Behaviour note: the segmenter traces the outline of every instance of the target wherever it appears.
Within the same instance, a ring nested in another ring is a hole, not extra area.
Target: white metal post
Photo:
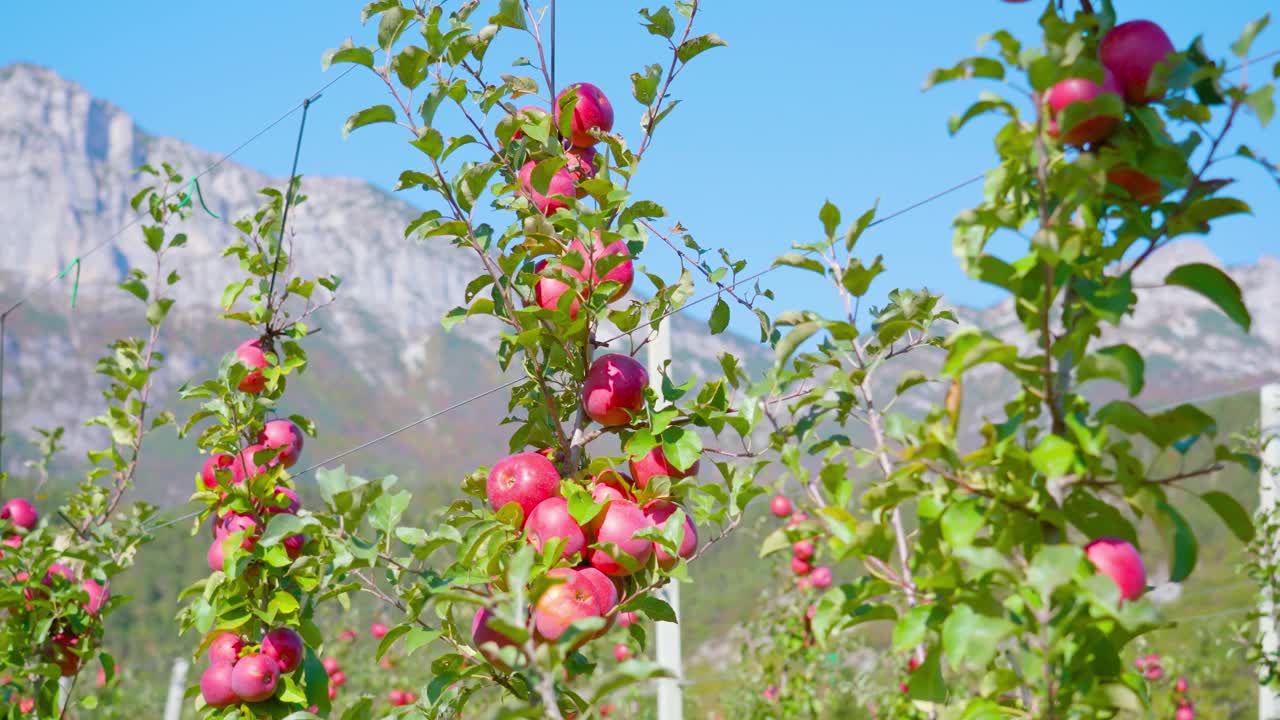
[[[656,662],[671,673],[672,678],[663,678],[656,680],[657,692],[657,720],[682,720],[682,688],[683,674],[681,649],[679,583],[672,580],[663,588],[665,599],[675,612],[678,623],[657,622],[655,626]],[[671,340],[669,323],[662,322],[653,340],[649,343],[648,366],[650,385],[661,394],[661,368],[671,357]]]
[[[1260,431],[1265,442],[1269,439],[1263,451],[1263,467],[1260,474],[1260,511],[1263,518],[1274,517],[1280,504],[1280,384],[1271,384],[1263,387],[1260,392]],[[1272,657],[1280,648],[1280,636],[1277,632],[1275,599],[1269,589],[1264,588],[1261,599],[1260,633],[1264,652]],[[1272,688],[1259,684],[1259,720],[1280,720],[1280,698]],[[1277,538],[1269,538],[1267,549],[1273,556],[1277,551]]]
[[[164,720],[180,720],[182,711],[183,699],[185,688],[185,679],[190,663],[184,658],[178,658],[174,663],[169,684],[164,713]]]

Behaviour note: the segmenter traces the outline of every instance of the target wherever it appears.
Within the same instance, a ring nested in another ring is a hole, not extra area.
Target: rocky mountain
[[[127,301],[113,286],[145,255],[136,231],[111,236],[135,218],[128,201],[140,184],[132,171],[142,163],[168,161],[188,175],[213,164],[221,157],[174,139],[148,134],[125,112],[40,66],[12,65],[0,70],[0,307],[35,289],[33,297],[7,319],[4,429],[21,437],[33,426],[75,426],[97,407],[92,366],[106,341],[131,327],[120,309]],[[502,379],[487,350],[496,328],[470,321],[445,334],[439,320],[458,300],[478,268],[473,258],[451,247],[406,242],[402,229],[418,210],[359,179],[324,177],[303,180],[308,201],[290,216],[301,273],[338,270],[343,279],[340,300],[317,317],[308,392],[298,393],[302,409],[317,416],[326,432],[311,458],[319,459],[491,387]],[[1148,289],[1160,302],[1143,304],[1122,337],[1148,354],[1148,384],[1142,400],[1157,404],[1235,390],[1280,376],[1280,327],[1265,315],[1280,307],[1280,258],[1266,257],[1256,264],[1229,269],[1258,319],[1252,334],[1241,333],[1200,297],[1179,289]],[[184,228],[191,241],[175,259],[182,278],[180,301],[165,346],[169,361],[161,382],[169,390],[204,371],[239,340],[224,323],[213,323],[213,304],[235,268],[219,251],[237,232],[227,223],[258,206],[258,189],[283,183],[229,160],[201,180],[204,197],[222,221],[197,212]],[[492,459],[473,435],[476,427],[493,427],[506,408],[500,394],[466,407],[443,422],[417,428],[352,460],[364,469],[436,475],[455,473]],[[708,339],[701,323],[677,317],[673,343],[683,368],[713,375],[717,353],[729,349],[760,362],[768,353],[751,340],[727,334]],[[1219,262],[1204,245],[1184,241],[1153,257],[1138,277],[1140,284],[1155,284],[1171,266],[1187,261]],[[1018,327],[1009,304],[958,311],[963,320],[1014,338]],[[978,415],[998,411],[1003,379],[994,372],[971,383],[965,411]],[[43,287],[50,276],[81,255],[80,303],[68,312],[66,281]],[[170,443],[154,467],[160,474],[189,466],[195,451]],[[151,480],[151,492],[176,500],[190,492],[185,470],[178,484]],[[77,429],[68,439],[76,451],[95,445],[93,435]],[[22,443],[13,442],[7,460],[16,463]],[[914,399],[923,406],[927,389]]]

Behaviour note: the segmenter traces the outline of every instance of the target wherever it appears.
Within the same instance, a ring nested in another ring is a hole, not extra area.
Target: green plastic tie
[[[80,275],[81,259],[78,255],[59,275],[59,279],[64,278],[74,266],[76,272],[74,277],[71,307],[75,308],[78,296],[78,289],[80,281]]]
[[[202,208],[211,216],[216,219],[221,219],[219,215],[213,212],[207,205],[205,201],[197,178],[192,178],[191,183],[191,188],[176,209],[180,209],[189,203],[193,195],[197,197]]]

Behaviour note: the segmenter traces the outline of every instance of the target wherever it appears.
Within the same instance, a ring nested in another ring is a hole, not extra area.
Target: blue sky
[[[1029,40],[1044,2],[1010,5],[998,0],[916,3],[873,3],[827,0],[784,5],[763,0],[705,0],[699,29],[720,34],[730,45],[702,55],[679,80],[672,93],[685,101],[665,122],[634,190],[663,204],[706,245],[728,247],[760,269],[794,240],[812,239],[819,230],[817,209],[829,197],[850,219],[879,199],[883,211],[895,210],[982,171],[991,161],[990,124],[975,123],[955,139],[947,134],[946,119],[966,106],[982,87],[968,82],[924,93],[920,87],[929,70],[973,53],[978,35],[1002,26]],[[129,111],[148,132],[175,136],[216,153],[228,151],[334,75],[320,71],[320,54],[349,35],[366,43],[369,31],[358,24],[362,0],[190,3],[125,0],[109,3],[21,3],[0,10],[0,64],[21,60],[46,65]],[[656,2],[560,0],[559,82],[582,80],[599,84],[615,102],[618,132],[637,140],[640,108],[630,96],[629,73],[664,59],[663,48],[637,24],[636,10]],[[311,112],[300,173],[361,177],[388,189],[417,156],[395,128],[368,128],[343,141],[340,126],[351,111],[384,101],[378,80],[358,71],[329,90]],[[999,298],[996,292],[964,277],[951,253],[951,217],[978,198],[975,186],[871,231],[859,246],[864,254],[885,254],[888,285],[925,286],[963,304],[986,304]],[[1272,0],[1234,0],[1205,11],[1203,3],[1115,0],[1123,19],[1149,18],[1162,23],[1180,48],[1200,32],[1214,57],[1223,56],[1245,22],[1275,8]],[[1280,190],[1249,166],[1236,163],[1241,192],[1257,215],[1225,221],[1207,242],[1228,263],[1250,262],[1280,246]],[[284,123],[239,153],[235,160],[279,176],[288,173],[297,119]],[[772,309],[803,306],[835,310],[831,297],[817,291],[807,276],[780,270],[767,281],[782,299]],[[1246,122],[1240,135],[1273,157],[1280,156],[1280,134]],[[677,264],[660,243],[643,260],[664,274]],[[1258,53],[1280,48],[1280,31],[1272,28],[1255,45]],[[496,46],[489,56],[530,54],[529,47]],[[753,324],[735,316],[735,327],[749,330]]]

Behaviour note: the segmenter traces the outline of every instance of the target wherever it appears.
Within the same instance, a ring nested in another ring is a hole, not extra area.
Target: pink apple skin
[[[541,276],[534,288],[534,298],[536,304],[544,309],[552,311],[557,310],[560,299],[565,293],[572,290],[571,286],[551,272],[546,272],[550,262],[545,259],[535,264],[535,272]],[[569,266],[560,264],[557,271],[576,279],[579,282],[585,284],[585,279],[580,272]],[[581,307],[580,296],[574,296],[570,302],[568,311],[571,319],[576,319]]]
[[[770,507],[770,511],[777,517],[781,518],[790,515],[792,511],[792,503],[785,495],[778,495],[771,499]]]
[[[815,553],[815,548],[812,542],[808,540],[801,540],[793,543],[793,557],[806,561],[812,559]]]
[[[279,453],[271,464],[278,462],[288,468],[293,466],[299,457],[304,445],[304,436],[302,432],[295,424],[288,420],[272,420],[265,424],[259,436],[259,443],[267,448],[281,448]]]
[[[301,554],[301,552],[307,541],[306,535],[299,534],[285,537],[282,541],[287,556],[291,560],[296,560]]]
[[[1185,702],[1179,705],[1175,712],[1174,720],[1195,720],[1196,717],[1193,706]]]
[[[202,466],[201,477],[203,485],[210,490],[216,489],[219,485],[217,472],[222,471],[229,481],[232,474],[232,467],[235,462],[235,456],[224,453],[217,453],[209,457]]]
[[[67,567],[58,563],[52,563],[48,568],[42,580],[42,584],[49,588],[53,586],[55,576],[59,576],[69,583],[75,582],[75,578],[73,572]]]
[[[88,596],[88,600],[84,607],[87,613],[92,616],[97,616],[109,598],[109,590],[92,578],[86,578],[81,582],[81,586]]]
[[[534,160],[529,160],[522,167],[518,175],[520,190],[543,215],[550,216],[560,209],[567,208],[568,204],[560,197],[569,198],[576,198],[576,191],[572,177],[567,169],[563,168],[556,170],[551,179],[546,194],[538,192],[534,187],[532,179],[533,172],[538,163]]]
[[[620,663],[626,661],[630,656],[630,649],[628,645],[624,643],[619,643],[614,647],[613,654],[616,661]]]
[[[598,503],[602,503],[614,499],[634,501],[634,496],[630,489],[631,480],[624,475],[614,470],[604,470],[592,478],[591,489],[593,500]]]
[[[241,549],[252,550],[256,544],[260,530],[259,521],[255,516],[236,512],[230,512],[222,519],[221,530],[224,537],[237,533],[243,533],[241,541]]]
[[[1050,110],[1049,135],[1058,138],[1061,113],[1073,103],[1093,101],[1104,94],[1109,93],[1121,100],[1123,91],[1111,70],[1104,68],[1105,78],[1102,86],[1086,78],[1071,78],[1060,81],[1045,92],[1044,99]],[[1097,114],[1079,122],[1061,137],[1062,142],[1077,147],[1101,141],[1110,135],[1124,118],[1120,115]]]
[[[569,86],[557,96],[557,101],[553,109],[557,127],[559,127],[561,111],[560,101],[567,95],[576,91],[577,95],[571,122],[572,134],[570,139],[573,146],[580,148],[591,147],[598,142],[588,131],[594,127],[607,134],[613,129],[614,115],[612,106],[600,88],[590,83],[576,83]]]
[[[638,621],[638,615],[636,611],[621,612],[617,616],[617,622],[618,626],[625,629]]]
[[[669,500],[658,499],[647,503],[643,510],[645,514],[654,525],[665,529],[667,520],[674,514],[677,509],[684,510]],[[698,549],[698,536],[697,529],[687,511],[685,511],[684,526],[684,534],[679,547],[679,557],[687,560],[692,558]],[[653,542],[653,548],[658,560],[659,566],[668,571],[676,565],[676,559],[663,547]]]
[[[786,526],[789,527],[794,527],[810,519],[809,518],[808,514],[802,511],[795,511],[792,515]]]
[[[812,570],[812,566],[807,562],[798,558],[793,558],[791,562],[791,568],[794,574],[798,576],[808,576]]]
[[[244,639],[236,633],[229,631],[222,631],[210,644],[208,650],[208,659],[213,664],[221,664],[234,665],[239,658],[240,652],[245,646]]]
[[[765,699],[771,702],[776,702],[780,696],[780,691],[776,686],[770,685],[762,692]]]
[[[24,498],[12,498],[0,510],[0,519],[10,520],[15,526],[30,530],[34,529],[38,521],[38,513],[32,504]]]
[[[243,449],[237,456],[232,465],[232,484],[242,484],[245,480],[254,478],[265,472],[268,466],[259,466],[254,460],[255,454],[266,449],[264,445],[254,444]]]
[[[216,535],[210,546],[206,556],[208,566],[211,571],[224,571],[225,555],[223,544],[228,535],[219,530]]]
[[[583,405],[587,415],[593,420],[606,427],[624,426],[630,423],[631,415],[642,410],[644,406],[644,391],[648,384],[648,375],[643,365],[629,356],[611,352],[596,359],[588,371],[582,391]]]
[[[818,566],[813,568],[810,577],[812,584],[815,589],[824,589],[831,586],[833,579],[833,574],[831,569],[826,566]]]
[[[1168,88],[1162,86],[1148,89],[1148,85],[1156,66],[1177,50],[1163,29],[1151,21],[1137,20],[1118,24],[1103,38],[1099,46],[1099,58],[1103,64],[1114,72],[1127,101],[1132,104],[1145,104],[1163,97]]]
[[[259,654],[242,657],[234,666],[231,675],[231,689],[245,702],[259,702],[271,697],[275,692],[279,676],[279,666],[275,660],[265,655]]]
[[[567,568],[558,568],[547,574],[553,577],[564,577],[566,581],[548,588],[539,598],[535,605],[534,619],[537,632],[542,638],[554,641],[559,639],[573,622],[586,618],[600,615],[599,600],[591,583],[580,576],[575,570]]]
[[[259,394],[265,389],[266,381],[261,369],[267,367],[268,363],[265,353],[261,346],[260,339],[243,342],[236,350],[236,357],[239,362],[252,370],[240,381],[239,390],[251,394]]]
[[[201,676],[200,683],[201,692],[206,705],[217,708],[227,707],[239,702],[239,697],[232,688],[232,681],[233,665],[225,663],[214,663],[207,668]]]
[[[336,658],[330,657],[323,658],[322,664],[327,674],[331,675],[340,670],[340,666]],[[354,638],[354,631],[350,631],[353,633],[353,640]]]
[[[575,186],[575,195],[580,199],[586,197],[587,191],[580,187],[580,183],[597,175],[599,171],[598,154],[594,147],[586,148],[571,148],[565,153],[566,167]]]
[[[1119,588],[1122,599],[1132,601],[1140,597],[1145,592],[1147,575],[1141,556],[1133,545],[1121,539],[1115,538],[1100,538],[1088,544],[1085,549],[1086,556],[1096,567],[1098,572],[1111,578]]]
[[[1,542],[5,545],[13,549],[20,549],[23,543],[22,536],[14,534],[7,537]]]
[[[1187,692],[1189,686],[1187,680],[1183,677],[1179,677],[1175,684],[1175,688],[1176,692],[1181,694]]]
[[[582,551],[586,543],[584,532],[569,512],[567,500],[561,497],[550,497],[538,504],[528,516],[524,528],[529,539],[541,553],[546,542],[552,538],[562,538],[566,541],[561,556],[566,559]]]
[[[559,495],[560,475],[554,464],[541,454],[532,452],[513,455],[495,463],[489,474],[486,486],[487,497],[492,508],[497,511],[510,502],[517,502],[526,518],[538,504],[550,497]]]
[[[379,639],[385,636],[389,629],[382,623],[374,623],[370,629],[370,635],[375,638]]]
[[[625,296],[631,289],[634,279],[634,268],[629,249],[624,241],[620,239],[606,245],[596,238],[589,256],[584,244],[578,238],[571,242],[570,249],[584,258],[584,269],[590,280],[591,287],[595,287],[607,282],[617,282],[620,287],[610,297],[609,302],[614,302]],[[619,262],[610,256],[614,256],[625,259]]]
[[[306,650],[302,639],[297,632],[289,628],[277,628],[268,632],[264,637],[261,644],[262,654],[276,661],[281,673],[288,673],[294,671],[300,664]]]
[[[477,609],[472,621],[471,634],[472,643],[491,664],[500,671],[508,672],[511,668],[502,661],[497,652],[481,647],[488,643],[494,643],[499,650],[516,644],[506,636],[490,627],[488,623],[493,614],[486,608],[482,607]]]
[[[618,603],[619,595],[617,587],[609,577],[594,567],[577,568],[578,577],[592,586],[594,594],[598,602],[599,610],[602,615],[611,612]]]
[[[650,480],[656,476],[667,476],[673,481],[696,476],[700,466],[700,461],[696,461],[688,468],[684,470],[679,470],[672,464],[667,459],[661,445],[657,445],[639,459],[633,458],[629,461],[630,468],[636,487],[645,488]]]
[[[265,502],[263,510],[269,514],[296,514],[300,507],[300,501],[296,492],[290,488],[283,486],[278,486],[271,491],[274,497],[272,502]]]
[[[653,551],[652,541],[634,538],[634,534],[643,528],[651,526],[649,519],[636,504],[625,501],[614,501],[603,511],[604,518],[596,534],[596,541],[600,543],[611,543],[635,560],[638,565],[645,565]],[[632,574],[627,569],[605,552],[598,550],[588,550],[588,559],[593,567],[608,575],[616,577]]]
[[[1134,168],[1127,166],[1117,166],[1109,170],[1106,175],[1107,181],[1124,189],[1127,194],[1126,198],[1115,198],[1131,200],[1141,205],[1148,206],[1159,203],[1166,193],[1160,181]]]

